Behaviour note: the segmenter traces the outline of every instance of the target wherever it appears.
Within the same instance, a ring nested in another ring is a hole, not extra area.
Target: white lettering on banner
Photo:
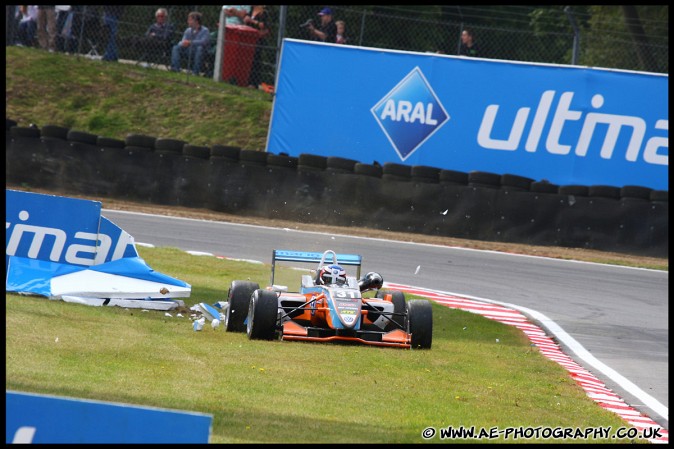
[[[575,147],[575,155],[585,157],[597,125],[607,125],[607,130],[599,155],[605,159],[611,159],[621,130],[631,128],[631,135],[624,159],[631,162],[637,161],[647,128],[646,122],[640,117],[592,112],[588,112],[585,116],[582,128]],[[500,105],[492,104],[486,108],[478,133],[478,145],[488,149],[513,151],[519,148],[529,114],[531,108],[523,107],[518,110],[507,140],[493,139],[491,135]],[[573,146],[560,143],[560,138],[567,122],[581,120],[583,116],[582,112],[569,109],[574,92],[564,92],[560,97],[545,143],[546,150],[551,154],[569,155]],[[525,151],[535,152],[543,134],[543,129],[551,108],[552,102],[556,92],[551,90],[543,92],[525,144]],[[668,137],[656,136],[647,140],[643,154],[643,160],[649,164],[668,165],[668,154],[658,153],[662,147],[668,153]],[[598,109],[604,105],[604,97],[597,93],[591,100],[591,108]],[[655,128],[668,131],[668,118],[656,121]]]
[[[68,263],[80,265],[94,265],[103,262],[111,246],[111,238],[108,236],[101,235],[101,244],[97,250],[96,244],[90,245],[72,244],[67,248],[65,259]],[[76,238],[97,242],[97,234],[82,232],[77,232],[75,235]],[[81,252],[93,254],[94,258],[95,259],[78,257],[77,254]],[[103,257],[101,261],[101,256]]]
[[[490,138],[490,130],[492,129],[499,106],[497,105],[489,105],[485,111],[478,135],[478,142],[481,146],[492,149],[505,150],[511,151],[516,150],[519,145],[530,109],[528,108],[521,108],[518,112],[508,140],[504,141]]]
[[[23,224],[17,224],[12,231],[6,250],[6,254],[11,256],[15,254],[22,236],[24,232],[33,233],[34,237],[27,254],[28,258],[37,258],[46,235],[50,235],[54,237],[54,242],[50,256],[50,261],[58,261],[65,245],[66,239],[66,233],[62,230],[54,228],[42,227]],[[18,218],[23,221],[27,220],[29,216],[26,211],[21,211]],[[8,230],[12,223],[6,222],[6,228]]]
[[[582,113],[578,111],[574,111],[570,110],[570,104],[574,94],[570,92],[565,92],[561,97],[556,111],[553,120],[546,143],[546,148],[550,153],[566,155],[570,152],[571,146],[559,144],[559,141],[564,125],[566,121],[575,121],[581,119]]]
[[[661,165],[668,165],[668,154],[663,155],[657,153],[658,148],[667,148],[668,153],[668,137],[652,137],[647,143],[644,153],[644,160],[649,163]],[[668,131],[668,120],[658,120],[654,128]]]
[[[15,255],[24,234],[34,234],[27,254],[27,258],[37,258],[42,247],[46,236],[52,236],[54,240],[49,259],[54,262],[58,262],[66,246],[67,238],[66,232],[61,229],[23,224],[15,224],[11,230],[11,234],[6,249],[6,253],[9,257]],[[104,263],[112,246],[112,237],[101,233],[97,234],[77,231],[73,237],[94,242],[90,245],[82,244],[70,244],[66,250],[65,261],[72,264],[89,266]],[[122,258],[128,244],[132,243],[132,238],[128,233],[122,232],[116,245],[112,260],[116,260]],[[29,218],[28,211],[20,211],[18,220],[25,221]],[[94,254],[93,258],[80,257],[80,253],[87,253]],[[6,229],[9,234],[12,223],[6,222]]]
[[[417,121],[422,124],[432,125],[433,126],[438,124],[437,120],[432,118],[433,104],[430,103],[425,106],[423,102],[418,102],[413,106],[410,101],[400,100],[396,106],[395,100],[390,99],[385,104],[380,119],[384,120],[388,118],[393,121],[399,121],[403,120],[408,123]]]
[[[27,426],[23,426],[18,428],[14,435],[13,439],[12,444],[31,444],[33,440],[36,431],[36,427]]]

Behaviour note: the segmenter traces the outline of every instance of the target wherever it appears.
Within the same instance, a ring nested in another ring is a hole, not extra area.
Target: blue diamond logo
[[[426,79],[420,69],[416,67],[397,85],[370,110],[403,162],[447,122],[450,118]]]

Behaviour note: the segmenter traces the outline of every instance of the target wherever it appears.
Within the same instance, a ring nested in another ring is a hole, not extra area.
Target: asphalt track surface
[[[273,249],[283,249],[321,252],[328,249],[341,253],[354,253],[363,255],[363,272],[378,271],[387,281],[505,303],[533,310],[550,319],[571,337],[571,344],[560,343],[565,352],[633,407],[668,429],[668,272],[561,260],[487,251],[322,233],[109,210],[103,210],[103,215],[132,235],[137,243],[208,253],[229,258],[270,263]],[[535,322],[548,331],[552,330],[549,323]]]

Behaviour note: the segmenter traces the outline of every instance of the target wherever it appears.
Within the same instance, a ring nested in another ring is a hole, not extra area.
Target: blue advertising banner
[[[302,153],[350,158],[365,163],[395,162],[410,165],[424,165],[467,172],[475,170],[519,175],[563,185],[637,185],[668,191],[668,75],[568,66],[535,64],[337,45],[286,39],[283,44],[271,123],[266,151],[297,156]]]
[[[92,266],[126,257],[138,257],[131,236],[106,218],[101,216],[101,202],[6,189],[6,267],[10,256],[17,256],[78,266]]]
[[[116,444],[125,443],[190,443],[207,444],[211,433],[212,415],[190,412],[137,406],[133,405],[6,391],[6,444],[15,443],[51,444],[56,443],[65,443],[69,444],[86,443]]]
[[[104,299],[126,299],[169,299],[175,297],[189,297],[192,287],[185,282],[155,271],[138,255],[131,235],[101,215],[101,202],[6,189],[6,291],[46,296],[52,299],[62,299],[66,297],[93,298],[97,305]]]

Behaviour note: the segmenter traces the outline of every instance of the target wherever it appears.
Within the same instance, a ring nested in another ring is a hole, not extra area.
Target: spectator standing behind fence
[[[35,37],[37,28],[37,20],[38,10],[36,5],[19,5],[19,9],[18,13],[20,18],[17,33],[17,45],[28,46],[34,46]]]
[[[312,39],[323,42],[330,42],[334,43],[336,39],[337,30],[335,22],[333,20],[333,14],[331,8],[324,8],[318,13],[321,23],[317,29],[312,22],[307,22],[307,29]]]
[[[223,9],[225,12],[226,21],[226,25],[243,25],[245,17],[249,15],[251,7],[251,5],[224,5]]]
[[[249,76],[248,85],[249,87],[258,88],[261,82],[261,74],[262,70],[261,57],[262,50],[266,44],[266,38],[269,33],[268,22],[268,13],[265,5],[253,5],[250,10],[250,14],[244,17],[244,24],[257,29],[259,33],[251,69]]]
[[[104,5],[103,8],[104,13],[103,16],[103,25],[106,32],[107,42],[105,52],[102,58],[105,61],[118,61],[117,47],[117,43],[116,41],[117,37],[118,23],[124,11],[125,5]]]
[[[56,47],[58,51],[63,51],[64,46],[63,43],[63,34],[71,9],[71,5],[56,5],[55,9],[56,15]]]
[[[479,56],[479,52],[478,47],[474,39],[474,35],[471,29],[464,29],[461,34],[461,43],[459,51],[459,55],[474,57]]]
[[[339,20],[335,22],[336,28],[336,36],[335,43],[340,44],[346,44],[348,40],[345,29],[345,23],[343,20]]]
[[[181,58],[187,55],[192,64],[191,70],[193,74],[198,75],[201,70],[201,66],[204,55],[209,46],[210,37],[208,28],[202,25],[202,14],[194,11],[189,13],[187,18],[188,26],[184,33],[181,41],[172,47],[171,64],[171,70],[176,72],[180,71],[181,62]]]
[[[37,25],[38,41],[41,48],[50,52],[54,52],[56,45],[56,20],[55,5],[38,5]]]

